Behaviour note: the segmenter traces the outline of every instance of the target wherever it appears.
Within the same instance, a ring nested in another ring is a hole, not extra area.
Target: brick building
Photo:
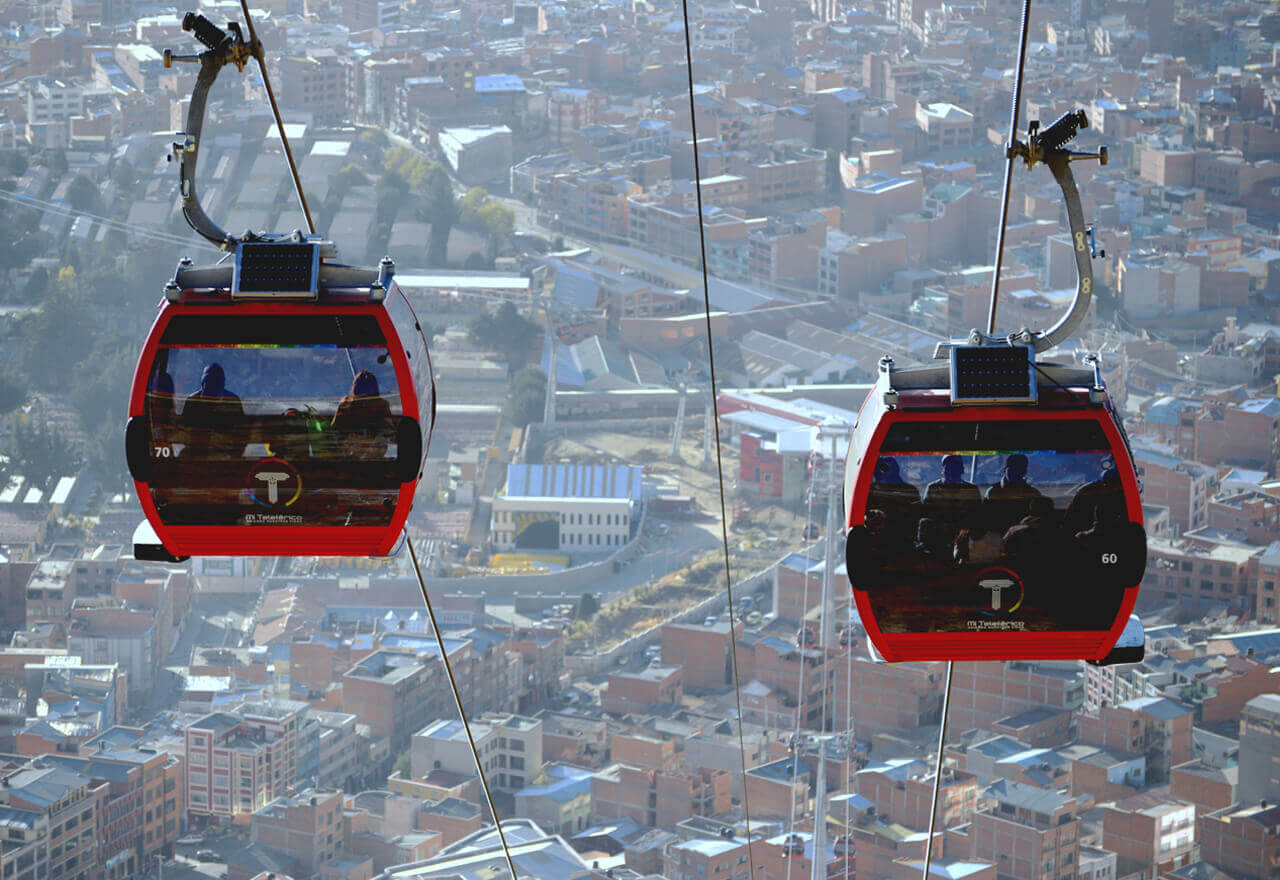
[[[959,665],[953,674],[953,688],[951,700],[951,724],[960,730],[975,727],[988,728],[999,719],[1042,706],[1055,710],[1076,710],[1083,704],[1084,692],[1083,676],[1076,664],[1044,662],[976,662]]]
[[[727,811],[730,806],[730,776],[726,771],[701,769],[693,773],[638,768],[620,764],[614,764],[595,774],[591,781],[592,816],[596,819],[615,819],[628,817],[643,825],[654,827],[671,827],[691,816],[713,816]]]
[[[1244,880],[1273,880],[1280,872],[1280,806],[1233,806],[1201,817],[1198,823],[1201,860]]]
[[[1001,876],[1021,880],[1042,880],[1064,876],[1075,877],[1079,854],[1081,821],[1078,816],[1085,800],[1003,779],[986,788],[981,795],[991,808],[975,815],[971,826],[972,856],[996,865]]]
[[[1125,872],[1135,869],[1144,870],[1149,878],[1184,866],[1194,859],[1196,814],[1195,806],[1145,793],[1103,807],[1103,848],[1116,853],[1118,867]]]
[[[1192,734],[1193,712],[1180,702],[1161,697],[1143,697],[1124,702],[1117,706],[1103,706],[1096,716],[1083,714],[1077,717],[1079,742],[1094,745],[1126,754],[1144,756],[1146,764],[1146,783],[1151,784],[1167,782],[1173,766],[1190,760],[1192,753]]]

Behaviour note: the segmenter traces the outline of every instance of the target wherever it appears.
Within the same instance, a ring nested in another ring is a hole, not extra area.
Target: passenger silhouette
[[[385,457],[389,445],[395,434],[395,426],[390,406],[381,395],[375,374],[369,370],[360,370],[354,378],[349,394],[342,398],[331,421],[330,426],[338,436],[339,448],[344,456],[364,459]]]
[[[243,453],[244,436],[236,437],[243,425],[244,413],[240,398],[226,388],[224,370],[218,362],[212,362],[203,369],[199,389],[185,399],[181,416],[182,424],[188,435],[187,449],[194,455],[222,454],[231,457],[238,457]]]
[[[987,528],[1003,533],[1033,511],[1031,505],[1046,497],[1027,482],[1028,458],[1025,454],[1015,453],[1006,458],[1001,482],[990,487],[987,491],[983,506],[983,515]]]
[[[1104,466],[1098,478],[1079,487],[1076,491],[1068,507],[1065,518],[1065,526],[1068,534],[1074,535],[1092,527],[1097,522],[1107,523],[1123,519],[1127,512],[1119,471],[1109,462]]]
[[[913,541],[916,521],[921,500],[919,490],[902,477],[897,459],[885,455],[878,459],[866,506],[883,511],[887,521],[883,532],[887,540],[898,546],[910,546]]]
[[[964,480],[964,462],[960,455],[951,454],[944,457],[941,463],[943,475],[941,479],[933,481],[927,486],[923,503],[926,516],[941,520],[951,525],[954,531],[964,526],[981,506],[982,497],[977,485]]]
[[[167,446],[175,440],[177,428],[175,413],[175,385],[172,377],[167,371],[161,370],[153,376],[152,382],[147,394],[146,403],[150,419],[154,446],[158,447]]]

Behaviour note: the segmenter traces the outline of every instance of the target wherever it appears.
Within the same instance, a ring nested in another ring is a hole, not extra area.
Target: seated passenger
[[[897,460],[886,456],[878,458],[866,506],[883,511],[886,518],[884,533],[887,540],[897,545],[910,545],[913,539],[920,501],[920,494],[917,488],[904,480]]]
[[[1092,527],[1095,521],[1110,522],[1124,518],[1127,512],[1119,471],[1108,460],[1098,478],[1081,486],[1077,489],[1067,510],[1065,524],[1068,533],[1073,535]]]
[[[928,484],[923,502],[926,515],[947,522],[955,529],[965,526],[981,505],[981,493],[976,485],[964,480],[964,462],[960,455],[951,454],[944,457],[941,462],[943,477]]]
[[[213,361],[203,370],[199,389],[185,399],[181,417],[182,425],[188,435],[187,454],[205,456],[216,453],[230,457],[240,457],[243,451],[243,443],[236,439],[236,430],[244,422],[244,411],[240,398],[225,387],[225,371],[219,363]]]
[[[1016,453],[1008,456],[1005,463],[1002,480],[988,489],[983,503],[983,516],[987,528],[1002,533],[1032,512],[1032,504],[1046,497],[1027,482],[1028,460],[1026,455]]]
[[[147,393],[146,404],[151,426],[153,446],[157,447],[166,446],[178,439],[175,412],[175,386],[172,376],[166,371],[160,370],[153,378],[151,386]]]
[[[916,550],[921,557],[936,562],[949,565],[954,562],[954,529],[945,521],[924,516],[918,522],[915,541]]]
[[[395,424],[390,406],[380,393],[376,376],[371,370],[362,370],[354,377],[349,394],[342,398],[329,425],[338,436],[339,449],[346,458],[379,459],[386,457],[389,445],[395,437]]]

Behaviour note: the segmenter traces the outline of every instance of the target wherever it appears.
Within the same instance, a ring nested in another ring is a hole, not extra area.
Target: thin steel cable
[[[944,761],[944,748],[948,719],[954,661],[948,660],[946,666],[945,681],[942,710],[940,721],[935,777],[931,802],[931,809],[922,878],[927,879],[929,875],[938,804]]]
[[[184,247],[199,247],[221,253],[214,245],[195,238],[186,238],[166,233],[162,230],[143,224],[130,224],[85,211],[78,211],[68,205],[53,203],[27,196],[19,196],[0,190],[0,199],[32,210],[68,218],[85,217],[108,228],[120,231],[134,233],[145,231],[149,239]]]
[[[1002,266],[1012,187],[1012,180],[1016,159],[1013,146],[1017,138],[1028,38],[1031,0],[1023,0],[1018,55],[1014,86],[1009,139],[1007,145],[1006,167],[1003,187],[1001,213],[999,223],[986,334],[994,334],[1000,277]]]
[[[442,631],[437,621],[415,550],[414,544],[406,524],[405,537],[412,563],[454,699],[476,765],[484,795],[492,814],[512,880],[518,880],[519,875],[489,786],[483,765],[460,694],[444,642]]]
[[[794,727],[791,740],[792,758],[791,780],[792,794],[789,798],[789,816],[787,826],[787,835],[794,834],[796,802],[794,795],[794,790],[798,775],[798,766],[800,754],[800,731],[804,714],[806,693],[805,684],[805,672],[806,664],[802,662],[800,666],[797,686],[798,696]],[[808,608],[809,575],[806,570],[803,579],[801,611],[802,615],[800,623],[802,633],[807,625],[803,617]],[[813,493],[806,491],[806,523],[802,538],[813,521]],[[785,880],[791,880],[793,865],[796,859],[788,857]],[[811,486],[813,482],[811,473]]]
[[[316,228],[306,198],[299,173],[285,129],[284,122],[269,77],[261,44],[258,39],[249,6],[248,0],[239,0],[244,14],[249,35],[251,51],[258,63],[271,109],[273,113],[300,206],[304,215],[310,235],[316,234]]]
[[[729,628],[740,753],[743,807],[746,829],[747,851],[750,878],[754,880],[755,870],[747,778],[747,766],[738,663],[738,645],[730,563],[730,554],[719,419],[716,408],[717,388],[713,345],[707,252],[703,222],[703,203],[697,130],[688,0],[681,0],[685,37],[685,49],[690,105],[690,121],[693,152],[700,252],[703,283],[711,398],[709,404],[712,408],[716,454],[717,479],[725,569],[726,592],[728,599]]]

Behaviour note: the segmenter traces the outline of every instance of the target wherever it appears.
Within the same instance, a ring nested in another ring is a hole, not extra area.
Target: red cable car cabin
[[[848,509],[847,567],[858,611],[874,648],[887,661],[1045,659],[1104,660],[1129,621],[1145,566],[1146,546],[1138,484],[1126,438],[1096,370],[1036,364],[1029,348],[1008,346],[1013,360],[999,365],[996,382],[1007,383],[1022,370],[1018,404],[1005,395],[1010,385],[966,399],[964,385],[944,368],[893,370],[890,358],[882,362],[880,378],[864,403],[851,439],[845,486]]]
[[[390,278],[388,262],[372,287],[323,287],[312,301],[234,300],[225,289],[190,289],[180,269],[148,337],[134,376],[126,435],[128,462],[146,518],[167,556],[218,555],[388,555],[401,537],[422,467],[434,417],[434,389],[427,346],[408,301]]]

